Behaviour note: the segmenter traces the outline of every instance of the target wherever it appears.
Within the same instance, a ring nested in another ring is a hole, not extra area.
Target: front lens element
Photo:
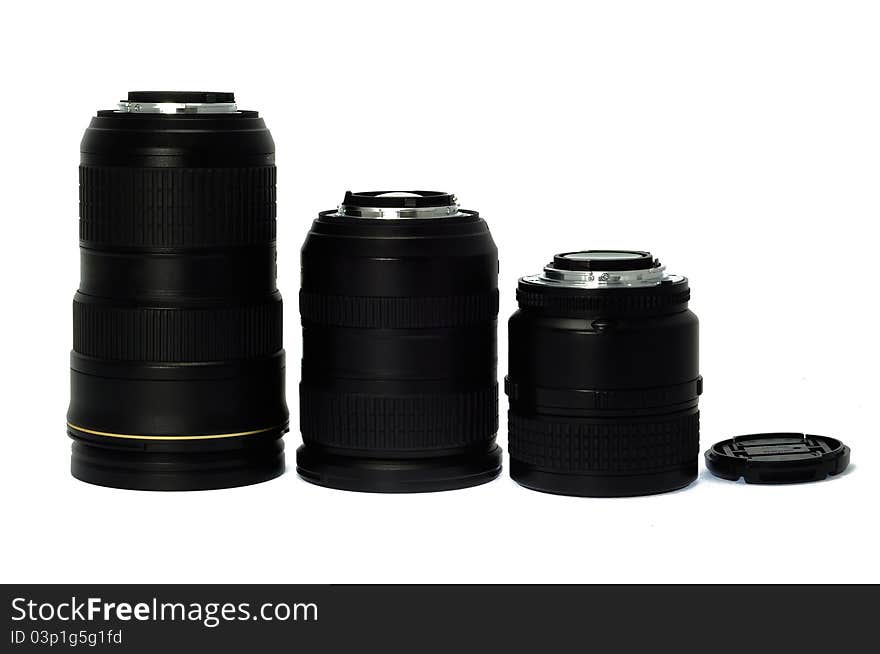
[[[284,394],[284,351],[282,347],[282,301],[275,284],[275,185],[274,142],[257,112],[237,110],[231,93],[134,92],[123,102],[128,108],[97,112],[81,143],[80,190],[81,281],[73,303],[74,324],[68,433],[73,439],[72,474],[81,480],[102,485],[136,489],[173,490],[216,488],[262,482],[284,472],[282,434],[287,430],[288,414]]]

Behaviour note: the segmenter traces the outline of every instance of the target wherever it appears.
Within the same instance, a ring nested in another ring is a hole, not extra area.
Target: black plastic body
[[[282,434],[289,428],[284,388],[285,366],[282,345],[282,300],[275,283],[276,231],[274,142],[257,112],[185,115],[135,114],[101,111],[92,121],[81,142],[80,191],[81,281],[73,303],[73,351],[71,355],[71,400],[67,418],[72,444],[72,474],[93,484],[133,489],[184,490],[237,486],[271,479],[284,471]]]
[[[494,479],[501,471],[501,451],[495,443],[497,428],[497,250],[485,221],[474,211],[459,217],[428,219],[369,219],[338,216],[326,211],[315,220],[302,248],[302,289],[300,295],[303,337],[300,425],[304,444],[297,452],[297,471],[305,481],[346,490],[385,492],[437,491],[472,486]]]
[[[686,279],[647,288],[594,289],[552,288],[520,279],[517,295],[520,307],[509,320],[509,373],[505,381],[510,404],[508,422],[510,473],[515,481],[529,488],[552,493],[583,496],[628,496],[653,494],[682,488],[696,479],[699,448],[698,398],[703,386],[698,370],[698,319],[687,307],[689,291]]]

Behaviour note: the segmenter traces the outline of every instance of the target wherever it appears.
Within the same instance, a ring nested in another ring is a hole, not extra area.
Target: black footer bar
[[[408,652],[558,652],[569,651],[626,652],[713,652],[856,651],[874,639],[880,593],[878,586],[644,585],[609,586],[491,585],[5,585],[7,628],[0,651],[18,652],[80,650],[163,654],[207,652],[214,654],[253,652]]]

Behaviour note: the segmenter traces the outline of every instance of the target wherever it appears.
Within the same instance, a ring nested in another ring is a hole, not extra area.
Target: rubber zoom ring
[[[300,386],[300,421],[304,441],[326,446],[351,449],[388,450],[425,450],[463,447],[490,442],[496,435],[498,428],[498,385],[470,392],[439,395],[415,395],[397,396],[342,393],[315,390]]]
[[[95,246],[149,247],[203,247],[259,244],[273,242],[276,236],[276,170],[274,166],[234,168],[147,168],[81,165],[79,170],[80,222],[80,241]]]
[[[642,313],[649,313],[671,307],[685,308],[690,298],[690,289],[676,293],[662,294],[623,292],[604,292],[600,294],[590,295],[581,294],[563,295],[531,291],[518,288],[516,295],[517,302],[521,308],[530,308],[560,314],[591,313],[603,311]]]
[[[699,412],[687,415],[648,421],[585,421],[581,422],[525,417],[509,413],[508,420],[509,453],[511,458],[527,464],[549,470],[570,473],[647,473],[675,467],[694,461],[699,453]]]
[[[107,360],[165,362],[200,362],[259,357],[275,353],[282,348],[282,303],[279,299],[264,304],[209,308],[161,308],[117,307],[73,301],[74,352]]]
[[[499,293],[497,289],[490,292],[475,295],[438,297],[369,297],[329,295],[300,291],[300,309],[302,320],[330,326],[361,328],[412,328],[455,327],[496,320],[499,308]]]

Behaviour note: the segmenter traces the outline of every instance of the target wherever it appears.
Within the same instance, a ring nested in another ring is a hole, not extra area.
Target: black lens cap
[[[850,458],[850,449],[840,441],[831,437],[792,433],[766,433],[737,436],[717,443],[705,453],[707,467],[715,476],[725,479],[735,481],[742,477],[746,483],[761,484],[795,483],[821,480],[830,475],[838,475],[846,469]]]

